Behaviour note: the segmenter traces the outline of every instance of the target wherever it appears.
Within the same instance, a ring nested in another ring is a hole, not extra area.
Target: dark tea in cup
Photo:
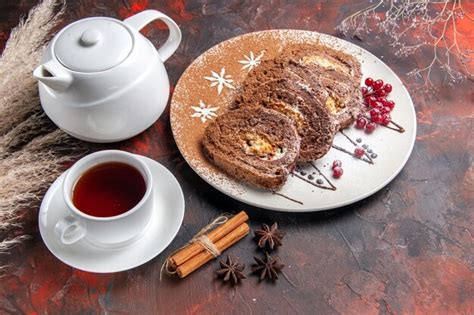
[[[147,186],[144,179],[140,171],[128,164],[120,162],[107,162],[92,167],[83,173],[76,182],[73,189],[72,200],[74,206],[82,212],[89,215],[97,217],[110,217],[122,214],[130,210],[139,203],[145,194]]]

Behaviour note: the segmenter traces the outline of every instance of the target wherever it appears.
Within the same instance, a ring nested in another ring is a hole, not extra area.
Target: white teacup
[[[115,150],[106,150],[93,153],[83,158],[74,164],[68,171],[63,182],[63,197],[68,209],[68,214],[57,222],[54,229],[55,233],[63,244],[73,244],[83,239],[95,246],[113,248],[127,245],[139,239],[145,232],[151,217],[153,209],[152,176],[150,169],[138,156],[123,151]],[[74,205],[72,199],[74,186],[83,173],[96,165],[108,162],[119,162],[127,164],[138,170],[144,179],[146,186],[146,190],[144,195],[140,201],[131,209],[119,215],[108,217],[100,217],[92,216],[81,211]]]

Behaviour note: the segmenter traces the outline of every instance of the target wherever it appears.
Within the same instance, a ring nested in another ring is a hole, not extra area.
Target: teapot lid
[[[70,25],[61,32],[55,43],[54,53],[59,62],[69,69],[80,72],[87,72],[89,73],[103,71],[112,68],[125,60],[130,53],[133,47],[133,38],[129,30],[118,21],[110,18],[87,18],[74,23]]]

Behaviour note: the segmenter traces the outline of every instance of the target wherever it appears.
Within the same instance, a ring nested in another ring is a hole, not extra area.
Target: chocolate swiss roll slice
[[[294,168],[299,154],[300,144],[300,139],[293,121],[286,116],[276,111],[262,107],[244,107],[226,113],[218,117],[206,128],[203,141],[203,150],[206,156],[217,166],[231,176],[256,187],[272,190],[280,189],[286,181],[288,175]]]
[[[297,131],[301,138],[301,147],[298,162],[307,162],[315,160],[325,155],[331,147],[335,130],[335,125],[333,119],[326,108],[313,95],[302,89],[296,84],[288,79],[275,79],[259,84],[255,84],[244,85],[235,101],[235,106],[243,108],[246,107],[258,106],[273,109],[283,114],[294,121]]]
[[[348,127],[360,112],[362,108],[362,96],[360,90],[361,75],[360,64],[353,56],[347,54],[322,45],[297,44],[286,47],[280,57],[282,63],[287,62],[287,69],[305,81],[309,87],[315,91],[315,95],[323,102],[334,117],[340,129]]]

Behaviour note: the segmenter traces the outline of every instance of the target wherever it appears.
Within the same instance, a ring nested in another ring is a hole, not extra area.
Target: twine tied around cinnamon
[[[172,267],[172,263],[170,259],[173,255],[189,245],[195,243],[199,244],[215,258],[221,255],[221,252],[216,246],[209,238],[206,234],[208,232],[217,226],[221,225],[227,222],[232,215],[228,213],[223,213],[215,219],[209,224],[204,227],[189,241],[183,246],[173,252],[165,261],[162,266],[160,270],[160,282],[162,279],[162,275],[164,271],[167,275],[172,275],[177,273],[176,266]]]

